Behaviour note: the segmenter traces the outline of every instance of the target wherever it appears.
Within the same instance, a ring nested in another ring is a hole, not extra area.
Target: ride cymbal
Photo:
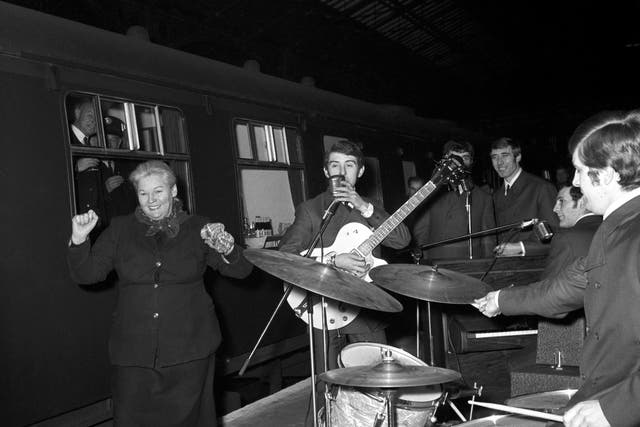
[[[493,290],[490,286],[478,279],[469,276],[465,274],[427,265],[401,264],[394,264],[375,267],[369,273],[374,282],[384,288],[403,295],[422,300],[450,304],[470,304],[475,299],[480,298]]]
[[[293,254],[266,249],[246,249],[243,254],[249,261],[261,269],[287,282],[317,294],[353,305],[374,310],[388,312],[401,312],[403,307],[400,302],[378,287],[346,272],[341,271],[331,266],[319,263],[312,259]]]

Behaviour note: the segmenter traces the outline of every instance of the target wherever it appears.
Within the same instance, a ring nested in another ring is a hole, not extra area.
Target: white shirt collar
[[[72,123],[71,127],[72,131],[79,141],[80,143],[84,145],[84,139],[86,136],[83,132],[74,125]]]
[[[592,212],[588,212],[590,213],[587,213],[581,216],[576,220],[576,224],[582,219],[589,216],[593,216],[596,215],[596,214]]]
[[[508,184],[511,188],[513,185],[519,177],[521,174],[522,170],[521,166],[520,168],[519,166],[517,171],[511,180],[509,182],[505,177],[505,189]]]
[[[603,219],[605,219],[616,210],[629,201],[634,198],[640,195],[640,187],[633,190],[627,192],[623,192],[622,196],[610,204],[608,208],[604,211]]]

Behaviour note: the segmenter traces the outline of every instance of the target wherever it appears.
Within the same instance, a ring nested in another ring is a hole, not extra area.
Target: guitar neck
[[[365,256],[369,255],[373,250],[376,247],[412,212],[438,187],[430,180],[422,187],[395,212],[380,225],[368,239],[358,246],[357,251]]]

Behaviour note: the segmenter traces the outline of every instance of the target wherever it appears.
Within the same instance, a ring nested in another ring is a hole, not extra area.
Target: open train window
[[[295,206],[305,199],[305,184],[301,137],[296,128],[279,124],[237,119],[234,124],[239,171],[239,179],[242,198],[242,210],[249,230],[245,230],[245,244],[261,246],[268,235],[281,235],[294,220]],[[264,232],[261,224],[269,224]],[[257,223],[258,231],[254,230]]]
[[[73,92],[67,95],[65,102],[73,171],[73,196],[75,212],[80,213],[93,209],[101,219],[91,238],[95,238],[114,216],[129,214],[137,207],[137,198],[133,186],[128,180],[129,175],[139,163],[152,159],[160,159],[168,163],[176,173],[179,196],[183,201],[186,209],[191,211],[192,205],[188,149],[182,112],[175,108],[99,95]]]

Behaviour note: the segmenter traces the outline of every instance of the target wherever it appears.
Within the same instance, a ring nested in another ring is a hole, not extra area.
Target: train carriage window
[[[127,126],[127,120],[125,112],[125,103],[120,101],[106,99],[102,98],[100,103],[103,127],[104,126],[106,147],[110,149],[115,149],[132,150],[131,139],[127,131],[131,126]]]
[[[251,140],[249,134],[248,124],[244,123],[240,123],[235,125],[236,132],[236,136],[238,152],[238,157],[245,159],[253,159],[253,152],[251,144]]]
[[[135,114],[137,131],[139,144],[138,148],[143,151],[161,153],[158,130],[159,124],[157,118],[157,108],[139,105],[136,104],[134,108]]]
[[[252,126],[252,129],[255,140],[258,159],[256,160],[263,161],[272,161],[273,158],[271,154],[270,146],[269,142],[267,138],[267,126]]]
[[[179,111],[171,108],[160,107],[159,110],[161,131],[162,139],[164,143],[164,151],[167,153],[187,153],[186,139],[185,136],[184,123],[182,115]]]
[[[302,146],[301,142],[301,138],[298,134],[295,129],[287,127],[285,130],[286,142],[288,149],[288,153],[290,162],[297,163],[303,163]]]
[[[305,200],[304,164],[302,160],[302,142],[295,128],[272,123],[263,123],[237,119],[234,124],[239,170],[239,179],[242,192],[242,206],[246,223],[268,222],[272,225],[267,233],[282,234],[293,221],[296,205]],[[249,246],[255,236],[251,235],[245,241]],[[266,235],[257,236],[259,246],[261,241]],[[265,232],[261,229],[258,233]]]
[[[91,236],[92,240],[105,228],[113,217],[130,213],[137,207],[137,196],[132,184],[128,180],[129,175],[139,163],[151,159],[161,159],[168,163],[175,172],[178,179],[178,191],[186,209],[190,212],[193,205],[188,153],[183,115],[178,109],[162,106],[145,104],[93,94],[71,93],[65,99],[73,177],[73,192],[76,214],[93,209],[101,219]]]

